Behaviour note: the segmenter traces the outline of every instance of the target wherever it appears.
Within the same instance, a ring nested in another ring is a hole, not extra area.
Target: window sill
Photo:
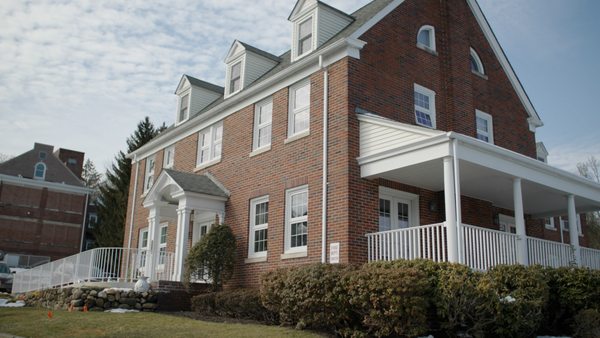
[[[196,167],[193,172],[197,172],[201,170],[216,164],[219,163],[220,163],[221,159],[220,157],[216,159],[214,159],[212,160],[197,166]]]
[[[545,226],[546,231],[547,230],[556,231],[559,230],[555,227],[551,227]]]
[[[305,130],[307,131],[304,131],[289,137],[284,141],[284,144],[287,144],[302,138],[306,137],[310,135],[310,130]]]
[[[288,259],[300,258],[309,256],[306,250],[302,250],[304,251],[291,252],[285,253],[281,255],[281,259],[283,260]]]
[[[263,256],[265,257],[249,257],[244,260],[244,263],[249,264],[256,263],[267,262],[267,256]]]
[[[261,148],[259,148],[253,151],[249,154],[249,157],[253,157],[261,154],[271,150],[271,145],[266,146]]]
[[[438,52],[422,44],[417,43],[416,47],[432,55],[437,56],[438,56]]]
[[[488,80],[488,76],[479,72],[471,70],[472,74],[476,75],[483,79]]]

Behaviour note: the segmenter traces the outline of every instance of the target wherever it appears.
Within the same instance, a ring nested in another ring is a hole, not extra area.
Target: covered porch
[[[443,193],[443,222],[427,225],[406,222],[403,226],[381,227],[381,208],[380,210],[380,232],[368,234],[368,261],[424,258],[465,264],[475,269],[484,270],[499,264],[539,264],[553,267],[575,265],[600,269],[600,251],[580,246],[581,227],[578,214],[600,210],[600,185],[528,157],[473,138],[452,132],[444,132],[403,124],[371,114],[363,113],[358,115],[360,123],[360,156],[358,160],[363,179],[381,179]],[[466,197],[487,202],[499,209],[508,211],[489,220],[489,224],[470,225],[463,221],[461,202]],[[555,241],[527,234],[526,220],[551,218],[563,216],[557,227],[561,238]],[[404,213],[411,214],[407,207]],[[399,214],[395,217],[409,217]]]

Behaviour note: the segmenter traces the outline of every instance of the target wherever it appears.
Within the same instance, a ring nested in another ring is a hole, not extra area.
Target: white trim
[[[154,183],[155,165],[156,165],[155,159],[155,155],[146,158],[145,166],[144,185],[143,193],[147,193],[151,188]]]
[[[268,147],[270,149],[271,144],[272,140],[272,131],[273,103],[272,96],[255,104],[254,122],[253,131],[253,153],[259,151]],[[269,138],[268,143],[263,144],[259,145],[260,140],[259,135],[259,130],[269,127],[270,129]],[[270,117],[268,122],[260,123],[260,117],[263,109],[270,106],[270,111],[269,113]]]
[[[164,222],[166,223],[160,223],[159,225],[158,232],[157,263],[158,268],[163,268],[165,264],[167,250],[168,238],[168,223]],[[162,240],[162,234],[164,228],[165,229],[165,233],[164,235],[165,239],[163,244]],[[161,257],[161,256],[161,249],[164,249],[164,253],[166,255]],[[161,259],[163,260],[161,264]]]
[[[425,107],[418,106],[414,100],[414,93],[413,94],[413,102],[415,119],[415,123],[420,126],[433,129],[436,129],[437,126],[436,121],[436,93],[432,90],[422,86],[414,82],[414,91],[415,92],[428,97],[429,99],[429,109],[423,108]],[[417,108],[421,112],[429,115],[431,120],[432,126],[428,126],[424,124],[418,122],[417,113]]]
[[[516,221],[515,217],[506,215],[504,214],[500,214],[498,215],[499,219],[499,223],[500,231],[503,231],[509,233],[513,233],[509,230],[514,227],[515,231],[514,234],[518,233],[517,232],[517,228]],[[507,224],[509,226],[503,229],[502,228],[502,224],[503,222],[506,226]]]
[[[36,180],[45,180],[46,173],[47,171],[47,167],[45,163],[40,161],[41,162],[37,162],[34,166],[34,170],[33,179]],[[43,170],[42,172],[42,176],[38,176],[37,174],[38,168],[41,164]]]
[[[308,238],[307,240],[307,244],[303,246],[291,247],[291,225],[294,220],[294,224],[303,222],[307,222],[307,238],[308,236],[308,218],[309,204],[308,185],[301,186],[289,189],[286,190],[285,209],[285,226],[284,249],[284,254],[303,252],[307,252]],[[306,215],[296,217],[292,219],[291,209],[292,195],[302,194],[306,194],[307,211]]]
[[[300,258],[307,257],[308,255],[307,251],[305,249],[304,251],[292,252],[287,252],[283,254],[281,254],[280,259],[282,260]]]
[[[484,140],[479,139],[479,138],[480,133],[483,137],[487,137],[488,139],[487,143],[494,144],[494,138],[493,117],[489,114],[479,110],[476,110],[476,118],[475,122],[476,130],[476,138],[484,142],[487,142]],[[478,123],[477,119],[479,118],[485,121],[486,121],[487,129],[489,130],[485,131],[481,130],[478,127]]]
[[[314,8],[308,11],[299,18],[294,20],[293,34],[292,41],[293,44],[291,49],[292,53],[291,60],[292,63],[297,61],[309,55],[317,49],[318,31],[318,16],[317,5]],[[299,54],[300,25],[304,23],[309,20],[312,20],[311,25],[311,49]]]
[[[478,75],[482,75],[485,76],[486,72],[485,73],[485,68],[477,52],[471,47],[470,50],[470,58],[473,58],[478,69],[471,69],[472,72]],[[471,63],[470,66],[471,68]]]
[[[549,230],[553,230],[556,231],[557,229],[555,225],[554,219],[555,218],[551,216],[543,219],[544,221],[544,227]],[[548,220],[551,222],[546,222],[546,220]]]
[[[265,257],[268,255],[268,235],[266,240],[267,242],[267,250],[259,252],[254,252],[255,236],[255,231],[266,230],[268,234],[269,222],[268,224],[269,210],[269,197],[267,194],[266,196],[258,197],[250,200],[249,221],[248,253],[248,258]],[[256,206],[263,203],[267,203],[267,223],[261,224],[257,226],[255,223],[256,219]]]
[[[0,174],[0,181],[26,187],[44,188],[48,188],[49,190],[72,193],[84,195],[89,194],[94,190],[84,187],[80,187],[69,185],[63,183],[59,183],[37,180],[21,177],[12,176]]]
[[[430,25],[423,25],[418,31],[416,39],[416,43],[417,47],[421,48],[434,53],[436,52],[436,42],[435,27],[434,27]],[[419,37],[423,31],[427,31],[429,36],[430,44],[429,46],[424,44],[419,41]]]
[[[284,144],[287,144],[295,141],[302,138],[306,137],[310,135],[310,130],[306,130],[297,134],[287,138],[284,140]]]
[[[288,139],[299,134],[304,133],[310,130],[311,99],[311,88],[310,77],[295,84],[289,88],[289,100],[288,111]],[[308,92],[308,101],[307,105],[300,108],[295,108],[294,105],[297,91],[307,86]],[[308,119],[306,128],[298,131],[294,129],[295,127],[296,116],[300,114],[308,114]]]
[[[165,149],[163,153],[163,168],[169,169],[173,167],[174,163],[175,151],[175,145],[173,145],[166,148]]]
[[[404,203],[409,205],[409,227],[415,227],[420,226],[420,216],[419,195],[414,194],[390,188],[383,186],[379,186],[379,199],[386,199],[391,201],[391,207],[390,211],[392,220],[390,226],[394,229],[393,227],[398,225],[395,216],[398,216],[397,203],[399,202]]]
[[[244,81],[246,58],[246,54],[244,54],[227,64],[226,69],[226,78],[225,87],[224,100],[242,91],[244,87]],[[239,89],[233,92],[230,92],[231,88],[231,76],[232,68],[239,64],[240,66],[240,84]]]
[[[263,147],[253,151],[249,154],[249,157],[254,157],[263,153],[267,152],[271,150],[271,145],[270,145]]]
[[[222,156],[222,141],[224,132],[223,127],[223,121],[219,121],[204,129],[199,132],[198,136],[196,160],[196,170],[206,167],[215,163],[219,162]],[[217,139],[216,131],[221,127],[221,136]],[[221,149],[218,156],[215,156],[217,146],[221,146]],[[205,160],[202,159],[202,155],[204,152],[208,155]],[[208,139],[207,143],[204,143],[205,137]]]
[[[176,126],[181,124],[189,120],[190,115],[191,101],[191,94],[192,90],[190,85],[185,91],[179,94],[177,114],[176,118],[176,122],[175,124]],[[183,119],[179,119],[180,116],[183,99],[187,94],[188,96],[188,102],[187,111]],[[185,81],[189,83],[187,80]]]

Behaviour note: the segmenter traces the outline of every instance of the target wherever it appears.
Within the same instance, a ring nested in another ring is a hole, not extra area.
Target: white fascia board
[[[25,187],[40,188],[46,188],[53,191],[72,193],[83,195],[90,194],[94,190],[86,187],[79,187],[65,184],[32,179],[1,174],[0,175],[0,181],[16,185]]]
[[[531,131],[535,132],[535,128],[540,127],[544,125],[518,78],[499,43],[479,5],[476,0],[466,0],[484,34],[487,40],[490,44],[503,69],[507,75],[514,89],[517,93],[521,101],[530,117],[529,122]]]
[[[594,182],[560,169],[556,168],[537,160],[509,150],[474,139],[466,136],[451,132],[450,137],[459,141],[458,158],[481,165],[549,187],[563,191],[567,194],[573,194],[577,196],[586,198],[600,203],[600,184]]]
[[[314,53],[298,61],[264,81],[244,90],[210,110],[194,117],[191,121],[161,135],[135,151],[126,155],[134,163],[147,157],[170,145],[198,132],[236,112],[273,94],[277,91],[287,87],[303,79],[320,70],[318,59],[322,55],[324,66],[332,64],[347,56],[358,58],[360,54],[357,45],[365,46],[355,39],[341,39],[328,46],[318,53]]]
[[[446,134],[445,132],[408,124],[400,122],[383,117],[375,115],[357,114],[358,119],[360,122],[364,122],[379,125],[383,127],[390,128],[410,132],[416,134],[430,137],[442,135]]]

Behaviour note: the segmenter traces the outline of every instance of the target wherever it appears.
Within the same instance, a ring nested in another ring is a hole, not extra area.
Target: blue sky
[[[0,153],[16,155],[28,150],[37,142],[83,151],[102,169],[109,166],[116,153],[125,148],[125,140],[144,116],[149,115],[154,122],[171,124],[175,118],[176,99],[173,93],[183,72],[222,85],[224,81],[224,58],[233,40],[238,39],[278,55],[290,47],[291,26],[287,18],[296,0],[269,0],[250,2],[239,0],[200,1],[196,0],[102,0],[33,0],[29,1],[0,1],[0,146]],[[544,141],[550,151],[549,163],[573,172],[576,164],[592,155],[600,157],[600,113],[595,103],[600,94],[600,67],[596,59],[600,52],[600,21],[595,17],[600,11],[600,2],[592,0],[480,0],[481,6],[514,68],[545,124],[538,132],[538,140]],[[350,13],[370,0],[324,0],[329,4]]]

